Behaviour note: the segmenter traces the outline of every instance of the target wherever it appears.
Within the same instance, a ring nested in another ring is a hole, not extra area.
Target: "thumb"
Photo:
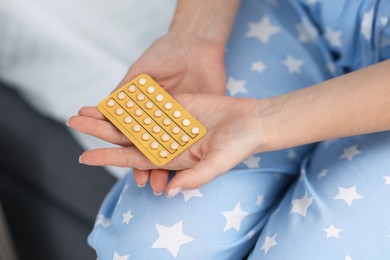
[[[176,172],[176,174],[169,183],[166,189],[167,198],[171,198],[175,196],[180,192],[184,190],[189,190],[198,188],[206,184],[215,178],[224,173],[232,167],[226,167],[226,162],[217,155],[215,156],[209,156],[195,164],[192,168]]]

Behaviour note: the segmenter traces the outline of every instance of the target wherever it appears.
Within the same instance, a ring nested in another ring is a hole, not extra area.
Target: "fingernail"
[[[71,126],[69,125],[69,121],[70,120],[66,121],[66,126]]]
[[[161,196],[163,192],[157,193],[153,190],[153,194],[156,196]]]
[[[79,163],[82,164],[83,163],[81,159],[81,156],[79,156]]]
[[[137,187],[142,188],[146,186],[146,183],[142,185],[141,185],[137,183]]]
[[[168,193],[167,198],[171,198],[175,196],[183,190],[181,187],[177,187],[173,189],[171,189]]]

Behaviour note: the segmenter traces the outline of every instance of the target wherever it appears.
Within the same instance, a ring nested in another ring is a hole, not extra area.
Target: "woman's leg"
[[[260,236],[250,259],[390,259],[390,132],[383,132],[374,134],[345,138],[320,143],[311,155],[306,158],[303,164],[300,178],[292,185],[280,204],[271,216]]]

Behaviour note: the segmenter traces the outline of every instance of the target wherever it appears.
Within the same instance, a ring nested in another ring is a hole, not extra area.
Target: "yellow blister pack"
[[[206,128],[187,111],[155,81],[148,74],[140,74],[129,82],[118,89],[99,103],[98,108],[101,113],[125,135],[151,162],[158,166],[164,165],[188,148],[206,134]]]

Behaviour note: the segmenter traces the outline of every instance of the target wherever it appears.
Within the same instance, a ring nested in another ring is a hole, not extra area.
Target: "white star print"
[[[361,24],[360,30],[366,40],[370,40],[371,38],[373,23],[373,19],[374,11],[372,8],[371,10],[365,13],[364,12],[363,18]]]
[[[121,256],[115,251],[112,259],[115,260],[128,260],[129,255],[125,255]]]
[[[246,81],[244,80],[241,81],[233,79],[234,78],[229,77],[227,85],[227,88],[232,96],[236,95],[236,94],[241,92],[242,93],[247,93],[247,88],[246,90],[245,85]]]
[[[382,49],[383,48],[389,45],[390,45],[390,39],[386,38],[387,37],[382,36],[380,41],[380,45]]]
[[[329,42],[330,46],[335,47],[340,47],[342,46],[341,39],[341,31],[334,31],[330,28],[328,26],[325,30],[325,36],[324,34],[325,39]]]
[[[328,169],[323,169],[322,171],[321,169],[321,173],[320,171],[317,176],[319,180],[321,178],[322,178],[326,176],[328,172]]]
[[[159,234],[159,238],[155,241],[151,248],[163,248],[167,249],[176,259],[181,246],[190,242],[194,240],[193,238],[183,233],[182,229],[183,224],[182,221],[180,221],[171,227],[167,227],[157,224],[156,225],[157,230]]]
[[[131,218],[132,219],[134,217],[131,213],[131,212],[129,209],[128,212],[127,211],[124,215],[123,213],[123,218],[122,223],[124,223],[128,224]]]
[[[324,148],[328,148],[331,144],[337,141],[337,139],[330,139],[328,140],[327,140],[323,142],[324,144]]]
[[[341,229],[336,228],[336,227],[332,224],[327,228],[322,229],[326,232],[327,238],[336,237],[334,238],[339,238],[339,233],[343,230]]]
[[[250,230],[247,234],[248,237],[251,238],[256,234],[256,231],[252,230]]]
[[[259,195],[258,197],[257,195],[256,204],[257,205],[261,207],[264,201],[264,195]]]
[[[252,71],[256,71],[260,73],[262,73],[266,68],[266,67],[262,61],[258,61],[256,62],[252,62],[251,65],[251,69]]]
[[[271,24],[268,16],[264,16],[262,20],[256,23],[250,23],[248,24],[249,28],[249,30],[246,35],[246,37],[253,37],[257,38],[263,43],[267,43],[270,37],[274,34],[278,33],[280,30],[280,28]]]
[[[181,193],[183,194],[185,202],[186,202],[192,198],[193,197],[203,197],[202,193],[198,190],[200,189],[194,189],[190,190],[183,190]]]
[[[287,153],[287,158],[291,160],[298,158],[297,157],[297,155],[295,151],[293,150],[289,150]]]
[[[226,219],[226,223],[223,231],[225,232],[226,231],[232,228],[236,229],[237,232],[238,230],[239,232],[241,221],[250,213],[242,211],[240,206],[240,202],[238,202],[232,211],[226,211],[222,212],[222,213]]]
[[[297,24],[296,27],[297,30],[299,35],[298,36],[298,40],[304,43],[309,42],[314,42],[318,36],[318,33],[315,27],[311,24],[307,18],[303,18],[300,24]]]
[[[299,73],[301,73],[301,66],[303,65],[303,61],[298,59],[293,59],[295,58],[290,55],[287,55],[287,57],[284,61],[283,59],[283,66],[284,64],[287,68],[290,74]]]
[[[267,254],[271,247],[272,247],[278,244],[278,242],[274,239],[276,239],[277,233],[275,235],[271,237],[267,236],[266,236],[264,244],[262,246],[261,250],[263,250],[265,254]]]
[[[365,198],[363,197],[359,194],[356,191],[356,186],[353,186],[349,188],[338,187],[339,191],[338,195],[333,198],[336,199],[343,200],[349,205],[351,205],[355,199],[361,199]]]
[[[254,156],[250,156],[250,157],[243,161],[243,162],[247,167],[252,169],[253,168],[258,168],[260,167],[259,163],[261,159],[261,157]]]
[[[336,68],[334,64],[332,63],[328,63],[327,66],[328,71],[332,74],[335,74],[336,72]]]
[[[294,213],[298,213],[306,218],[307,210],[309,208],[313,201],[313,197],[308,197],[306,192],[305,195],[300,199],[296,199],[292,200],[291,205],[292,203],[292,208],[290,212],[290,215]]]
[[[385,180],[385,185],[390,185],[390,176],[383,176],[383,177]]]
[[[106,218],[105,217],[105,216],[101,214],[100,213],[97,217],[95,224],[95,225],[99,225],[99,224],[103,226],[105,228],[109,227],[111,224],[111,220]]]
[[[382,26],[385,27],[387,24],[389,19],[386,17],[380,17],[380,21]]]
[[[346,158],[349,161],[351,161],[354,157],[355,156],[362,153],[361,152],[361,151],[357,149],[357,145],[353,145],[353,146],[346,148],[342,151],[344,151],[343,153],[340,157],[340,159]]]
[[[345,259],[346,260],[353,260],[348,254]]]

